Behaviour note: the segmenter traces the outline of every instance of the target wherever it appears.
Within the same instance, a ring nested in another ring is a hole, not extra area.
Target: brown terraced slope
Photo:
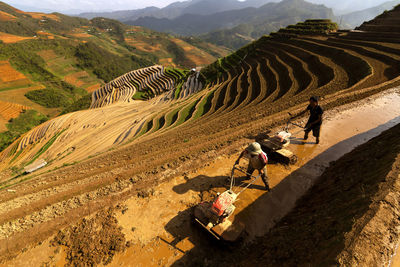
[[[160,66],[135,71],[116,79],[92,94],[92,109],[70,113],[49,121],[27,133],[0,154],[1,162],[0,190],[15,190],[16,194],[0,194],[0,242],[26,236],[25,243],[36,241],[51,233],[77,216],[88,211],[82,208],[91,203],[90,213],[103,206],[106,201],[114,201],[117,194],[119,200],[134,190],[143,190],[168,177],[195,167],[205,158],[223,152],[224,148],[248,135],[257,133],[288,118],[287,111],[295,112],[304,109],[310,95],[320,95],[326,109],[359,99],[398,84],[400,79],[400,30],[398,17],[400,6],[364,25],[356,32],[325,33],[321,35],[304,35],[300,33],[266,36],[198,72],[181,75]],[[22,175],[22,167],[44,158],[49,163],[44,169],[30,175]],[[131,96],[141,90],[156,96],[148,101],[133,101]],[[8,247],[10,254],[21,245],[16,242],[14,247]],[[0,246],[0,255],[5,255],[4,246]],[[183,75],[186,80],[180,84]]]

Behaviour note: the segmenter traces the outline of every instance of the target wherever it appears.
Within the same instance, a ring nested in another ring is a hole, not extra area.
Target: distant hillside
[[[396,0],[394,1],[389,1],[377,6],[363,10],[350,13],[339,17],[338,19],[341,25],[339,26],[342,28],[348,29],[352,29],[356,27],[361,25],[364,21],[368,21],[374,18],[378,15],[382,13],[386,10],[390,10],[395,6],[399,4],[400,4],[400,0]]]
[[[133,70],[157,64],[173,67],[188,68],[210,64],[218,58],[227,54],[227,50],[194,38],[186,41],[182,39],[142,28],[125,25],[118,21],[102,18],[97,18],[90,20],[62,15],[58,13],[47,14],[20,11],[0,1],[0,147],[21,134],[21,131],[15,132],[10,132],[15,123],[31,125],[29,121],[43,122],[43,115],[48,118],[56,117],[61,113],[65,113],[89,107],[91,98],[90,93],[98,89],[104,84],[123,74]],[[26,114],[24,119],[16,120],[28,110],[33,110]],[[1,134],[6,131],[6,135]]]
[[[190,0],[192,1],[175,2],[163,8],[150,7],[134,10],[127,10],[111,12],[91,12],[78,14],[78,16],[89,19],[96,17],[104,17],[119,20],[123,22],[136,20],[142,17],[149,17],[173,19],[185,14],[208,15],[220,12],[238,9],[242,9],[248,7],[259,7],[270,2],[276,2],[279,0],[249,0],[245,1],[231,0]]]
[[[278,3],[269,3],[259,8],[248,8],[223,12],[205,16],[201,15],[183,15],[175,19],[157,19],[149,17],[141,18],[135,21],[130,21],[126,24],[143,26],[154,30],[173,33],[183,35],[192,35],[203,34],[225,28],[229,29],[242,24],[248,24],[247,36],[256,38],[271,31],[297,22],[303,20],[311,18],[326,18],[330,19],[334,17],[332,10],[320,5],[315,5],[302,0],[285,0]],[[214,43],[222,43],[223,41],[215,39]]]

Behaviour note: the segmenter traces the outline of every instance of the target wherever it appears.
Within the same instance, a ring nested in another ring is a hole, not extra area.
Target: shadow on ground
[[[400,117],[369,131],[354,136],[331,147],[289,175],[273,188],[271,192],[263,194],[253,203],[236,215],[235,219],[245,223],[248,241],[265,235],[286,215],[295,207],[296,201],[310,189],[317,179],[330,164],[330,162],[337,160],[345,154],[350,152],[357,146],[376,136],[400,122]],[[194,248],[187,252],[182,258],[175,262],[172,266],[228,265],[237,264],[237,260],[245,262],[246,256],[243,252],[247,246],[245,241],[229,245],[216,242],[208,233],[197,228],[192,222],[191,209],[187,209],[176,216],[165,226],[166,230],[176,237],[177,243],[184,238],[188,237],[190,241],[194,244]],[[185,184],[174,187],[174,191],[179,193],[196,188],[195,184],[201,184],[199,191],[217,187],[217,183],[223,185],[227,177],[215,177],[200,176],[193,178],[197,181],[188,180]],[[390,170],[392,164],[387,164],[380,174],[387,174]],[[288,257],[293,256],[297,253],[288,247]],[[310,212],[311,225],[317,218],[313,217],[314,210]],[[356,161],[359,171],[364,171],[364,166],[358,166],[360,162]],[[337,196],[340,196],[342,188],[338,188]],[[344,233],[335,233],[341,237],[342,242]],[[343,247],[345,244],[339,243],[336,247]],[[357,151],[365,157],[364,151]],[[345,220],[353,220],[353,217],[349,217]],[[299,233],[302,229],[294,229]],[[368,165],[368,160],[363,163]],[[335,216],[335,212],[329,216]],[[279,242],[285,241],[279,238]],[[266,265],[275,265],[271,263]]]

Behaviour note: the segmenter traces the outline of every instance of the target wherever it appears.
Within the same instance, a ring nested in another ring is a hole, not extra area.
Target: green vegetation
[[[92,42],[88,42],[77,46],[75,55],[78,60],[79,67],[86,69],[90,69],[99,78],[107,82],[130,71],[141,68],[153,65],[153,63],[149,61],[139,58],[133,55],[129,56],[122,56],[116,55],[100,47]]]
[[[57,21],[47,17],[45,17],[39,24],[37,19],[35,19],[30,15],[17,12],[11,7],[6,4],[1,2],[0,5],[0,10],[1,10],[14,16],[17,18],[18,22],[9,21],[5,21],[0,23],[0,31],[12,34],[26,36],[34,36],[39,31],[46,31],[54,33],[58,33],[72,30],[78,27],[89,24],[88,20],[83,18],[67,16],[59,13],[52,13],[55,15],[61,20]]]
[[[51,107],[64,107],[70,103],[87,94],[87,93],[84,89],[78,88],[67,83],[63,81],[56,81],[58,80],[51,82],[48,83],[51,88],[51,89],[47,89],[47,90],[51,91],[43,94],[44,99],[45,98],[47,97],[47,101],[43,101],[47,104],[42,104],[40,105]],[[54,97],[57,99],[55,100],[50,97],[49,97],[48,93],[51,95],[54,92]],[[49,103],[51,101],[55,102],[59,101],[58,105]],[[32,93],[37,91],[31,91],[26,94],[29,99],[28,94]],[[51,92],[52,89],[54,91],[53,92]]]
[[[173,56],[174,62],[182,66],[188,66],[186,67],[195,66],[197,65],[191,61],[191,60],[187,58],[185,52],[182,47],[178,46],[175,42],[171,41],[169,41],[166,47],[167,51]]]
[[[297,23],[296,25],[290,25],[284,29],[279,29],[278,33],[272,34],[275,35],[285,34],[306,35],[323,35],[327,34],[331,32],[336,32],[339,28],[337,24],[338,23],[334,23],[330,20],[314,19],[316,20],[307,20],[304,22]]]
[[[269,36],[264,36],[259,39],[245,46],[233,53],[223,58],[218,59],[217,61],[209,65],[201,70],[201,73],[205,80],[207,84],[213,82],[224,73],[229,71],[234,68],[238,66],[247,56],[257,54],[257,48],[264,42],[270,38]]]
[[[41,155],[46,151],[48,150],[48,149],[55,141],[65,130],[65,129],[56,134],[45,144],[40,149],[30,161],[25,164],[26,165],[28,165],[32,163]]]
[[[155,95],[152,90],[151,90],[148,88],[146,88],[144,92],[144,96],[146,100],[147,100],[151,99],[155,97]]]
[[[180,95],[182,88],[182,87],[184,83],[185,82],[180,82],[182,83],[179,83],[176,87],[174,94],[174,99],[178,99]]]
[[[47,89],[29,91],[29,92],[25,94],[26,97],[31,100],[41,105],[49,108],[66,107],[72,104],[72,101],[69,94],[66,92],[52,88],[45,88]]]
[[[101,29],[107,32],[112,36],[116,38],[119,42],[123,42],[125,41],[124,34],[127,27],[127,26],[116,20],[106,18],[98,17],[96,18],[95,18],[90,21],[92,25]]]
[[[173,124],[177,120],[179,111],[180,110],[179,108],[169,113],[165,116],[166,118],[166,123],[165,121],[166,127],[168,127]]]
[[[177,99],[178,99],[183,85],[187,80],[190,74],[190,71],[188,70],[184,70],[176,68],[165,68],[165,73],[170,77],[174,79],[175,83],[175,87],[174,98]]]
[[[86,94],[86,95],[80,98],[64,108],[60,115],[61,115],[77,111],[82,110],[89,109],[91,104],[92,98],[92,94]]]
[[[91,101],[91,95],[84,89],[91,85],[110,81],[130,71],[156,64],[163,58],[167,63],[172,58],[171,64],[176,64],[182,67],[192,67],[196,65],[188,58],[183,46],[185,42],[180,42],[178,38],[164,33],[155,32],[147,29],[127,26],[115,20],[103,18],[97,18],[90,20],[54,13],[49,16],[38,17],[18,11],[6,4],[0,1],[0,10],[15,17],[15,21],[0,21],[0,31],[20,36],[36,37],[32,39],[7,44],[0,41],[0,60],[8,60],[13,68],[25,75],[31,82],[21,86],[18,84],[2,85],[0,90],[17,90],[32,87],[43,86],[44,89],[30,91],[24,94],[30,100],[46,108],[55,108],[62,114],[89,108]],[[37,122],[27,126],[23,131],[16,133],[10,130],[1,134],[0,139],[0,146],[1,150],[28,130],[41,123]],[[178,97],[183,84],[191,72],[172,68],[168,72],[175,81],[179,88],[174,94]],[[198,39],[190,41],[201,50],[218,57],[219,52],[224,50],[208,44]],[[154,97],[150,89],[136,94],[133,99],[148,99]],[[55,115],[52,109],[49,114]],[[160,121],[160,125],[167,122]]]
[[[26,132],[48,120],[47,116],[41,114],[34,110],[28,110],[23,112],[16,118],[10,120],[8,124],[6,124],[8,131],[0,133],[0,151],[3,151],[7,147],[19,137]]]
[[[205,51],[211,55],[217,58],[225,56],[220,52],[216,51],[215,50],[211,48],[211,44],[202,39],[198,37],[192,37],[194,36],[186,37],[183,36],[180,38],[189,44],[198,48]],[[233,47],[224,43],[219,44],[224,47]],[[229,50],[230,49],[226,49],[227,53]],[[224,48],[223,52],[225,50]]]
[[[208,15],[198,15],[194,16],[186,15],[181,16],[171,19],[159,18],[161,19],[147,17],[128,22],[134,25],[138,25],[158,31],[173,33],[180,35],[191,36],[195,35],[207,42],[233,49],[237,49],[262,36],[278,30],[283,27],[311,18],[323,18],[334,19],[335,17],[332,10],[322,5],[313,4],[302,0],[292,0],[288,1],[280,1],[276,3],[268,3],[258,8],[248,8],[237,10],[231,10],[220,13]]]
[[[195,114],[193,116],[193,120],[200,118],[201,116],[205,114],[210,110],[212,102],[215,92],[215,90],[212,90],[214,91],[208,93],[206,97],[204,97],[202,101],[200,103]]]
[[[202,99],[197,99],[199,100],[194,101],[187,106],[183,109],[180,112],[179,118],[175,125],[174,125],[175,127],[181,124],[186,121],[192,117],[194,112],[197,105],[200,101]]]
[[[213,31],[209,33],[199,36],[202,40],[221,46],[236,50],[244,46],[250,42],[264,34],[268,34],[279,29],[280,25],[272,24],[257,25],[257,26],[249,24],[241,24],[231,29],[225,29]]]
[[[36,52],[46,48],[55,50],[60,53],[70,54],[74,48],[72,46],[71,41],[57,40],[31,40],[33,41],[4,45],[6,44],[0,44],[0,59],[9,59],[11,64],[16,67],[17,70],[29,76],[33,81],[42,83],[47,89],[30,91],[26,95],[26,97],[39,104],[46,107],[65,107],[86,93],[83,89],[77,88],[65,82],[47,70],[46,63]]]
[[[0,133],[0,151],[2,151],[12,143],[16,138],[10,131],[8,131]]]
[[[135,91],[137,92],[133,95],[132,99],[137,100],[147,100],[147,97],[146,92],[140,91]]]
[[[223,58],[218,59],[217,61],[202,69],[201,72],[207,83],[214,81],[224,73],[229,71],[239,65],[241,61],[245,59],[249,55],[257,53],[257,47],[270,38],[272,38],[268,36],[264,36],[259,39],[241,48],[235,52]],[[279,37],[286,34],[318,34],[325,34],[329,32],[335,31],[338,29],[338,25],[332,22],[328,19],[321,19],[317,20],[306,20],[305,22],[296,24],[297,25],[291,25],[284,29],[279,30],[279,32],[270,35]]]

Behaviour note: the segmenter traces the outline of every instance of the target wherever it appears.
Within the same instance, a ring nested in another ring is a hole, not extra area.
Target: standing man
[[[309,100],[309,104],[307,108],[304,111],[294,117],[302,116],[300,115],[302,115],[308,111],[310,112],[310,116],[308,121],[305,127],[305,131],[304,140],[308,140],[308,135],[311,131],[313,132],[313,136],[316,137],[316,144],[319,144],[320,140],[320,131],[322,123],[322,120],[323,110],[319,104],[318,103],[318,97],[316,96],[312,96]],[[293,116],[292,119],[294,118]]]
[[[238,159],[236,160],[235,165],[239,164],[240,159],[244,156],[248,158],[249,160],[249,164],[247,170],[247,178],[251,179],[250,178],[252,174],[255,170],[258,170],[265,185],[265,190],[270,191],[267,174],[267,167],[266,167],[268,160],[266,153],[262,151],[261,146],[259,143],[255,142],[251,144],[240,154],[240,155]]]

